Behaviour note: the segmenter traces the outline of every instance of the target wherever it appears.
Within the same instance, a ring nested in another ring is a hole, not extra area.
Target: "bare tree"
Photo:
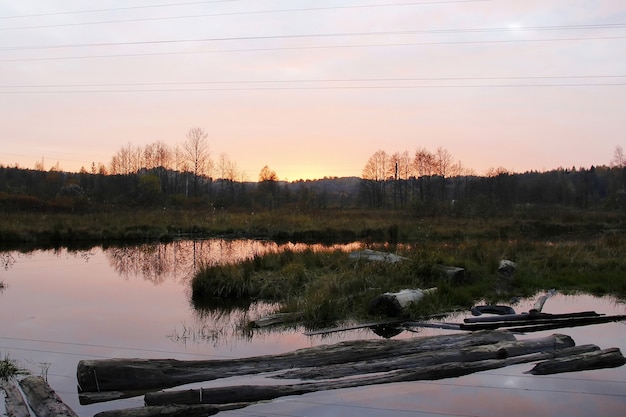
[[[617,145],[614,151],[614,155],[610,163],[611,168],[612,167],[626,167],[626,156],[622,147],[622,146]]]
[[[185,160],[187,161],[193,174],[194,195],[198,196],[198,180],[201,175],[206,175],[210,167],[210,156],[208,142],[208,134],[201,128],[195,127],[190,129],[186,135],[187,139],[183,144],[183,151]]]
[[[377,207],[382,207],[385,200],[385,182],[389,173],[390,159],[386,152],[382,150],[377,150],[368,160],[362,172],[363,183],[367,191],[368,197],[371,205]]]

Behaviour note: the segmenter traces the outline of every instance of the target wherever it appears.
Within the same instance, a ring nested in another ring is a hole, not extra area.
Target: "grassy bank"
[[[543,241],[530,239],[488,239],[460,238],[445,242],[433,241],[414,244],[371,246],[382,251],[392,251],[409,259],[395,264],[350,259],[348,255],[339,251],[327,252],[288,252],[268,254],[236,265],[208,266],[201,269],[192,281],[193,299],[199,305],[211,299],[228,300],[264,300],[279,303],[281,312],[304,312],[304,321],[308,327],[324,326],[345,319],[368,320],[381,318],[368,312],[368,305],[373,298],[384,292],[394,292],[406,288],[439,288],[408,313],[413,318],[461,308],[466,310],[479,301],[491,303],[507,301],[514,296],[530,296],[541,290],[556,288],[561,292],[585,292],[598,295],[611,294],[626,299],[626,263],[621,252],[626,242],[624,234],[580,240]],[[496,272],[500,259],[509,259],[517,262],[517,271],[511,279],[499,276]],[[440,271],[440,264],[465,268],[465,278],[453,281]]]
[[[0,245],[6,249],[65,246],[70,247],[89,247],[101,245],[114,245],[150,241],[165,241],[177,238],[238,237],[265,238],[281,241],[322,242],[360,241],[397,243],[406,242],[446,241],[471,238],[480,239],[508,239],[527,238],[544,239],[582,237],[587,238],[617,231],[623,233],[626,229],[626,215],[618,212],[598,212],[563,210],[522,209],[512,214],[500,217],[461,217],[441,216],[419,217],[408,211],[372,210],[321,210],[317,211],[277,210],[257,213],[194,208],[195,209],[123,210],[119,209],[80,214],[57,213],[7,212],[0,217]]]

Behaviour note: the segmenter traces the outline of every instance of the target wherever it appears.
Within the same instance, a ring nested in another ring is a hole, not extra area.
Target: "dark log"
[[[362,340],[345,342],[302,349],[287,353],[229,360],[184,361],[168,359],[128,359],[82,360],[77,367],[77,377],[80,391],[87,392],[141,390],[146,391],[176,386],[188,383],[205,381],[233,376],[261,373],[296,367],[318,366],[323,365],[391,357],[435,349],[439,349],[443,346],[454,346],[458,348],[495,343],[516,338],[508,332],[479,332],[437,336],[400,340]]]
[[[490,345],[485,345],[460,349],[456,348],[451,349],[444,347],[440,350],[433,351],[388,358],[384,360],[374,361],[365,361],[353,363],[332,365],[293,369],[277,375],[274,377],[289,379],[331,379],[370,373],[386,372],[414,367],[432,366],[445,363],[458,362],[471,362],[490,359],[499,359],[567,348],[576,345],[570,336],[556,334],[541,338],[502,342]]]
[[[546,319],[550,320],[555,319],[569,318],[586,317],[595,317],[602,316],[594,311],[584,311],[586,312],[581,312],[558,314],[540,313],[536,312],[498,316],[470,317],[464,319],[465,323],[501,322],[505,321],[509,322],[516,321],[522,321]]]
[[[30,376],[20,381],[20,385],[31,408],[37,417],[79,417],[71,408],[65,404],[52,388],[48,384],[44,378],[35,376]]]
[[[218,404],[234,402],[252,402],[270,400],[283,396],[303,394],[316,391],[349,388],[361,386],[421,380],[434,380],[453,377],[457,377],[485,370],[496,369],[515,364],[528,363],[551,358],[565,356],[598,349],[597,346],[588,345],[577,347],[567,348],[550,352],[544,352],[498,360],[486,360],[464,363],[460,362],[448,363],[430,366],[403,369],[383,374],[376,374],[358,378],[339,379],[326,381],[285,385],[261,386],[236,386],[174,391],[162,391],[145,394],[145,401],[147,405],[175,404]]]
[[[453,330],[460,331],[460,323],[435,322],[425,322],[405,321],[402,326],[408,329],[413,327],[424,328],[432,328],[449,330]]]
[[[273,326],[279,324],[283,324],[289,322],[294,322],[301,319],[303,316],[303,312],[295,312],[293,313],[277,313],[262,317],[256,320],[250,322],[250,326],[258,328]]]
[[[612,348],[604,350],[586,353],[578,355],[554,359],[536,364],[528,373],[535,375],[546,375],[558,373],[580,371],[597,369],[618,367],[626,364],[626,360],[622,354],[619,348]]]
[[[6,412],[8,417],[30,417],[30,413],[24,399],[15,383],[7,381],[0,381],[0,387],[5,393],[5,404]]]
[[[94,417],[184,417],[201,417],[213,415],[223,411],[233,410],[247,407],[251,403],[237,403],[239,404],[217,405],[200,404],[188,405],[174,404],[170,405],[154,406],[113,410],[97,413]]]
[[[399,325],[403,323],[403,320],[393,319],[395,320],[388,320],[372,322],[356,324],[348,326],[328,328],[308,331],[303,334],[307,336],[319,335],[323,335],[332,333],[359,329],[370,328],[375,326],[392,325]]]
[[[480,306],[475,306],[471,308],[470,312],[475,316],[479,316],[483,314],[508,315],[516,315],[515,311],[512,307],[508,306],[500,305],[482,305]]]
[[[563,328],[606,323],[626,320],[626,315],[620,315],[618,316],[597,316],[579,317],[548,319],[540,319],[512,321],[506,320],[498,322],[474,323],[464,323],[460,325],[461,330],[492,330],[505,327],[511,331],[520,332],[546,330]]]

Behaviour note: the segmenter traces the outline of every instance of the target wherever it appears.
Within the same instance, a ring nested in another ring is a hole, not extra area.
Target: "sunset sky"
[[[626,147],[626,2],[622,0],[324,0],[122,1],[22,0],[0,3],[0,163],[4,165],[32,168],[43,159],[46,170],[58,163],[62,170],[73,171],[99,163],[108,165],[113,155],[125,145],[141,146],[161,140],[172,147],[182,144],[190,127],[201,127],[208,133],[211,156],[216,160],[225,152],[249,181],[255,179],[266,164],[283,180],[360,175],[368,158],[380,148],[389,153],[444,148],[466,168],[480,174],[498,166],[517,172],[609,164],[616,146]]]

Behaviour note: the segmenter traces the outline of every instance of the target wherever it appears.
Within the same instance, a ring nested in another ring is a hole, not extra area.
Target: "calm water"
[[[189,280],[199,262],[232,262],[267,251],[285,248],[272,242],[211,240],[197,242],[186,241],[121,249],[93,249],[87,252],[45,251],[0,253],[0,280],[7,286],[0,294],[0,354],[9,356],[35,375],[46,375],[52,388],[81,416],[90,416],[99,411],[144,405],[141,397],[85,406],[79,405],[76,384],[76,365],[80,359],[124,357],[193,359],[232,358],[283,352],[299,348],[359,338],[379,338],[367,329],[314,337],[303,336],[302,328],[278,334],[264,331],[244,335],[238,327],[243,320],[263,316],[273,306],[255,305],[248,310],[197,312],[189,302]],[[323,392],[282,399],[220,414],[226,416],[410,416],[518,416],[563,414],[570,416],[620,416],[626,413],[626,367],[543,377],[524,375],[531,365],[520,365],[459,378],[430,382],[415,382]],[[619,347],[626,353],[626,326],[622,322],[554,331],[572,336],[577,344],[594,343],[602,348]],[[626,314],[626,306],[610,298],[558,295],[548,300],[543,311],[554,313],[592,310],[607,314]],[[429,329],[414,333],[403,332],[399,337],[406,338],[447,332]],[[526,300],[514,308],[521,312],[531,308],[534,300]],[[250,378],[228,380],[234,384],[251,383]],[[554,332],[542,332],[519,337],[539,337]],[[345,250],[358,249],[359,244],[343,246]],[[462,315],[448,319],[457,322],[463,319]],[[270,383],[260,377],[253,382]],[[207,387],[220,382],[199,384]],[[305,247],[286,245],[296,249]]]

